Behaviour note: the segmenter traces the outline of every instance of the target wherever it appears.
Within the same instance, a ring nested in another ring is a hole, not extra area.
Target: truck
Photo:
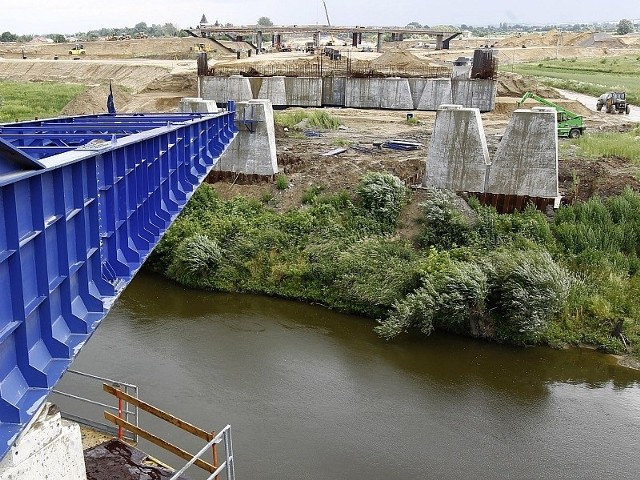
[[[534,100],[546,106],[554,108],[557,113],[558,133],[558,137],[578,138],[583,134],[586,128],[584,124],[583,117],[560,106],[531,92],[526,92],[521,99],[517,101],[517,106],[519,107],[528,99]]]
[[[596,105],[597,111],[601,111],[604,106],[607,113],[621,113],[630,114],[630,107],[626,100],[626,92],[606,92],[598,98]]]

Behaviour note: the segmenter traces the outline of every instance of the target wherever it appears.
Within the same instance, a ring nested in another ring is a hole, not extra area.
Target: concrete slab
[[[303,77],[287,77],[285,80],[286,101],[288,106],[300,106],[317,107],[321,106],[323,89],[321,78]]]
[[[415,108],[418,110],[437,110],[441,105],[446,104],[457,103],[465,107],[469,107],[469,105],[464,104],[453,101],[452,94],[452,83],[450,78],[443,78],[441,79],[426,79],[424,88]]]
[[[218,113],[219,110],[215,101],[211,100],[205,100],[201,98],[193,97],[185,97],[180,100],[178,108],[178,112],[183,113]]]
[[[458,105],[444,105],[436,112],[436,119],[428,152],[423,186],[446,189],[455,191],[484,192],[487,166],[490,162],[484,130],[479,110],[475,108],[463,108]]]
[[[477,108],[482,112],[492,111],[495,107],[495,100],[497,89],[497,82],[489,79],[473,79],[455,78],[451,80],[452,99],[453,103],[462,105],[469,108]]]
[[[236,126],[238,133],[230,145],[221,157],[213,170],[222,172],[230,172],[253,175],[271,176],[278,172],[275,137],[273,109],[269,100],[263,99],[257,99],[236,103]],[[242,118],[253,121],[252,123],[242,124]]]
[[[227,77],[218,77],[212,76],[202,77],[201,86],[201,94],[203,99],[208,100],[212,100],[218,103],[225,103],[229,100],[233,100],[237,102],[246,101],[253,99],[253,95],[248,78],[237,75]]]
[[[262,85],[256,98],[269,100],[273,106],[287,106],[287,97],[285,87],[285,76],[275,76],[273,77],[264,77],[262,80]]]
[[[380,104],[380,108],[385,109],[408,110],[413,110],[414,106],[409,83],[407,78],[386,78],[381,81]]]
[[[322,105],[331,106],[346,106],[346,89],[347,77],[326,77],[322,79]]]
[[[553,198],[558,197],[558,151],[557,120],[555,108],[539,107],[531,110],[523,109],[516,110],[513,114],[504,136],[499,145],[488,174],[486,192],[491,193],[502,194],[525,195],[537,197]]]
[[[347,78],[345,92],[345,107],[350,108],[381,108],[382,81],[385,79],[377,78]]]
[[[61,480],[86,480],[85,464],[83,455],[81,434],[79,425],[62,420],[59,409],[50,403],[45,403],[40,412],[12,445],[10,450],[2,459],[0,463],[0,479],[38,479]]]

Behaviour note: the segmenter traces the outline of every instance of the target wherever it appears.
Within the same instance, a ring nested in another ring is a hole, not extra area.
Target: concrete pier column
[[[314,46],[317,48],[321,47],[320,46],[320,32],[318,31],[314,33]]]
[[[382,32],[378,32],[377,35],[377,51],[378,53],[382,53],[382,44],[383,34]]]
[[[262,49],[263,38],[262,35],[262,31],[258,31],[256,37],[256,54],[260,54]]]
[[[353,32],[352,35],[352,45],[353,47],[357,47],[358,45],[358,34],[357,32]]]
[[[438,50],[444,49],[443,48],[443,39],[444,35],[443,34],[440,34],[436,35],[436,45],[435,49]]]
[[[214,169],[216,171],[268,176],[278,173],[276,150],[274,119],[272,106],[269,100],[258,99],[236,103],[236,126],[238,133],[230,145],[222,155]]]

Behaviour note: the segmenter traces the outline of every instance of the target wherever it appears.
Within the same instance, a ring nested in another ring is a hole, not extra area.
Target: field
[[[0,81],[0,123],[38,118],[49,118],[58,116],[66,105],[86,89],[84,85],[51,83],[29,83],[7,82]]]
[[[611,58],[605,57],[599,60],[593,59],[578,59],[574,58],[555,60],[546,60],[536,63],[524,63],[506,67],[508,69],[524,75],[539,77],[546,84],[553,87],[565,89],[596,96],[608,91],[626,91],[628,102],[635,104],[640,104],[640,64],[638,56],[623,56]]]

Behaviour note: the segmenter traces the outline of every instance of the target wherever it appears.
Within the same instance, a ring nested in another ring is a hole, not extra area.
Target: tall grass
[[[290,129],[302,123],[305,127],[314,128],[320,128],[328,130],[336,130],[341,124],[341,120],[337,117],[331,115],[323,110],[314,110],[308,109],[306,110],[297,110],[279,113],[276,113],[275,118],[276,124]]]
[[[58,116],[66,105],[77,95],[84,91],[86,87],[81,85],[50,83],[34,83],[0,82],[0,122],[9,122],[39,118],[48,118]]]
[[[628,133],[605,133],[585,135],[580,138],[575,140],[574,144],[578,147],[577,154],[589,158],[618,158],[628,160],[636,163],[640,163],[640,140],[638,140],[639,131],[636,129]]]

